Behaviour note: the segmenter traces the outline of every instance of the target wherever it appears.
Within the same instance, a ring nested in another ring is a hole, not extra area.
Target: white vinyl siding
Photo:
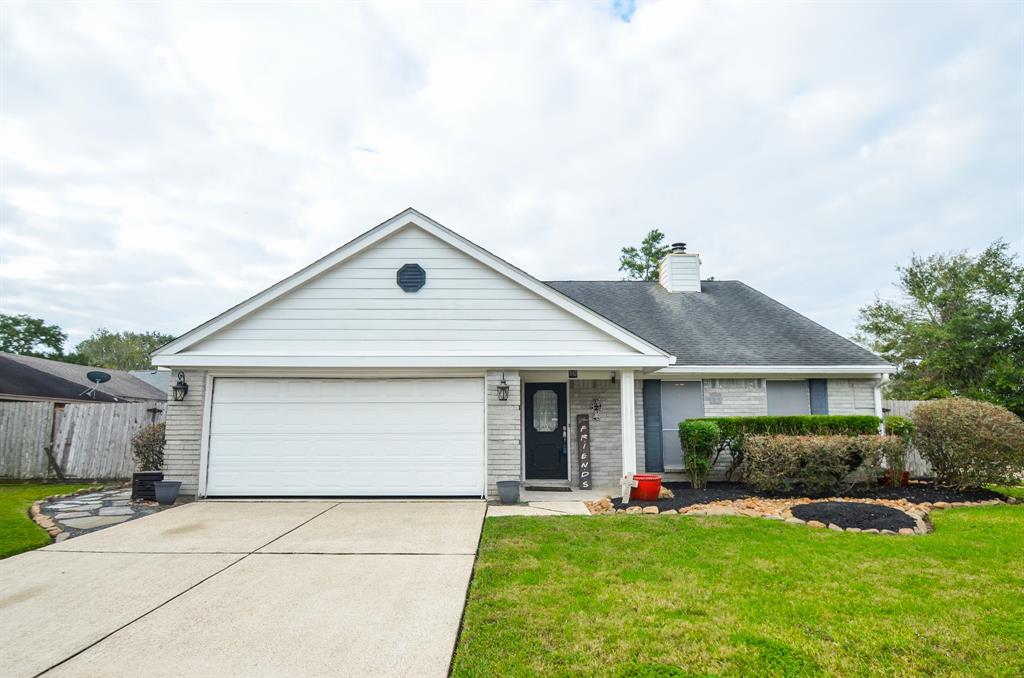
[[[636,351],[417,227],[410,226],[224,329],[186,352],[205,355],[509,355],[639,355]],[[419,263],[426,271],[426,285],[416,293],[406,293],[396,285],[396,271],[406,263]]]
[[[380,495],[439,496],[482,496],[484,492],[484,396],[482,379],[299,379],[219,378],[214,381],[210,432],[207,492],[209,496],[371,496]]]

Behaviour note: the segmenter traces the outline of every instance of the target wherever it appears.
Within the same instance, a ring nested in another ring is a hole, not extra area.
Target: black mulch
[[[732,500],[752,497],[771,498],[809,496],[801,493],[781,494],[764,493],[739,483],[710,483],[706,489],[701,490],[692,488],[687,482],[667,482],[662,484],[673,491],[675,498],[651,502],[632,501],[628,505],[621,503],[621,497],[612,499],[615,508],[623,508],[627,506],[656,506],[661,510],[678,509],[693,505],[720,500]],[[868,490],[841,492],[840,496],[852,498],[905,499],[911,503],[960,502],[972,502],[1003,498],[999,494],[985,489],[963,490],[947,487],[935,487],[932,483],[912,482],[906,487],[894,488],[882,486]]]
[[[791,509],[794,517],[807,521],[815,520],[827,525],[831,523],[843,528],[851,528],[889,530],[895,532],[902,528],[915,528],[915,520],[900,510],[880,505],[851,502],[815,502],[795,506]]]

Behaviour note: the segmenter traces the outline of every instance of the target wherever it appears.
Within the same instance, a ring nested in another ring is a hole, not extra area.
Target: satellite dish
[[[95,392],[100,384],[107,382],[111,379],[111,375],[107,373],[99,371],[91,371],[86,374],[88,380],[95,384],[81,393],[79,397],[86,396],[91,398],[95,398]]]
[[[111,379],[111,375],[107,373],[99,371],[91,371],[86,374],[88,380],[97,384],[105,383]]]

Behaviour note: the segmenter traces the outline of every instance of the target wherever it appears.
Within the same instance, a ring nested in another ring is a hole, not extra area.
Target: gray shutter
[[[645,449],[645,472],[664,472],[662,444],[661,395],[661,380],[643,380],[644,445]]]
[[[823,379],[810,379],[808,381],[810,392],[810,406],[811,414],[818,414],[825,415],[829,414],[827,388],[827,380]]]

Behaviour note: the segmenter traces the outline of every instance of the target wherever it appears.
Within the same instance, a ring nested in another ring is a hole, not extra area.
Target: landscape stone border
[[[1016,504],[1022,502],[1012,497],[971,502],[923,502],[918,505],[907,500],[833,497],[825,499],[797,498],[772,499],[756,497],[732,500],[721,500],[687,506],[679,510],[673,509],[662,511],[656,506],[633,506],[616,509],[609,495],[600,500],[584,502],[592,515],[630,514],[638,515],[736,516],[754,517],[797,525],[843,532],[895,535],[914,535],[925,534],[933,530],[929,515],[934,510],[1001,504]],[[912,528],[902,528],[898,531],[873,529],[843,528],[833,523],[827,524],[815,520],[805,521],[792,515],[791,510],[794,506],[824,501],[861,503],[881,505],[900,510],[915,520],[916,526]]]
[[[58,543],[67,539],[152,514],[173,506],[161,506],[156,501],[140,500],[131,500],[131,487],[128,482],[102,485],[98,484],[72,493],[52,495],[34,502],[29,509],[30,518],[43,529]],[[186,501],[180,498],[176,505]]]

